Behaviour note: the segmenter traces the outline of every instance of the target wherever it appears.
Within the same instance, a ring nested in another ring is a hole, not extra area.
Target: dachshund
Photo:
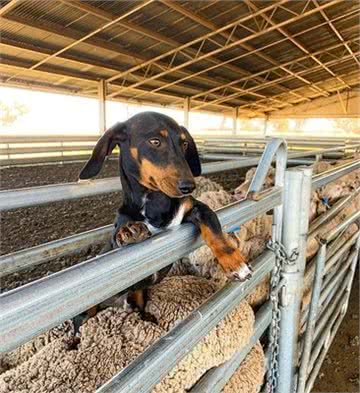
[[[184,223],[192,223],[198,228],[203,239],[212,251],[218,262],[228,277],[237,280],[243,281],[251,277],[251,270],[241,253],[235,240],[229,235],[223,232],[216,214],[205,204],[193,198],[191,194],[195,188],[194,177],[201,175],[201,164],[195,142],[185,127],[179,125],[170,117],[154,112],[143,112],[132,117],[125,122],[117,123],[106,131],[97,143],[90,158],[81,171],[79,178],[83,180],[92,178],[99,173],[106,158],[118,144],[120,148],[120,176],[123,193],[123,202],[118,211],[111,242],[111,249],[139,242],[162,230]],[[144,305],[143,293],[137,289],[155,282],[158,275],[154,275],[135,288],[135,301],[142,309]]]

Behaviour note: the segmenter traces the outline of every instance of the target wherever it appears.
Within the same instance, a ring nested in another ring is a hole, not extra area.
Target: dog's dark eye
[[[189,144],[186,140],[185,142],[184,140],[183,145],[184,150],[186,150],[188,147]]]
[[[155,147],[159,147],[161,144],[160,140],[156,138],[152,138],[154,139],[151,139],[148,141],[151,145]]]

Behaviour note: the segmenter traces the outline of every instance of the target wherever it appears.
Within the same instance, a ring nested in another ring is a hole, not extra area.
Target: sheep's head
[[[240,200],[245,199],[249,189],[252,180],[255,174],[257,168],[252,168],[246,173],[245,180],[240,186],[235,189],[234,193],[235,199]],[[275,177],[275,172],[274,168],[270,168],[264,182],[262,189],[267,189],[273,186]]]
[[[313,172],[313,174],[318,174],[326,171],[332,168],[333,166],[329,163],[325,161],[317,161],[319,162],[315,162],[312,166]]]

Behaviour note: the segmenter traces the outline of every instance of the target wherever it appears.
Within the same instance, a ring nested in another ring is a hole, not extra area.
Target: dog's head
[[[193,139],[185,128],[179,125],[170,117],[154,112],[143,112],[122,123],[118,123],[106,131],[96,144],[91,157],[80,173],[80,179],[88,179],[97,175],[100,171],[106,156],[111,154],[116,145],[120,145],[122,168],[127,177],[131,176],[148,189],[154,191],[160,191],[171,197],[181,197],[192,192],[195,187],[194,176],[201,175],[201,166],[196,146]]]

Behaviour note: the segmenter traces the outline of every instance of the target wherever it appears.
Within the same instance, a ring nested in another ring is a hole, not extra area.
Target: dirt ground
[[[359,392],[359,299],[359,268],[357,270],[353,285],[347,312],[322,366],[312,392]]]
[[[121,202],[121,193],[111,193],[77,200],[67,201],[3,212],[0,217],[0,255],[5,254],[33,246],[112,223],[115,217],[116,211]],[[313,392],[359,392],[359,274],[357,273],[351,296],[348,312],[332,345],[317,379]],[[28,187],[76,181],[83,163],[65,163],[65,164],[30,166],[14,168],[0,168],[0,189],[8,189]],[[28,270],[7,276],[0,283],[1,290],[6,291],[90,258],[98,254],[103,245],[98,245],[82,251],[75,255],[60,258]],[[228,191],[232,190],[241,183],[246,170],[242,169],[212,175],[208,177],[220,184]],[[99,177],[117,176],[117,165],[116,161],[107,161]]]

